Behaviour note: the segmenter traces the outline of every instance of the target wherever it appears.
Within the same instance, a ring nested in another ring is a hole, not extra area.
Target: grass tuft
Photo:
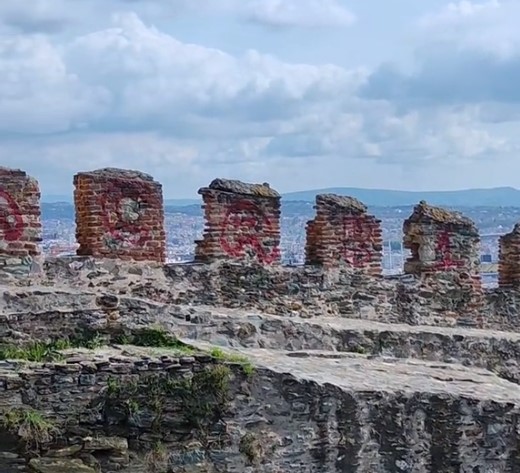
[[[64,358],[60,351],[73,348],[80,348],[95,349],[105,345],[105,339],[97,332],[88,332],[86,331],[75,337],[55,340],[50,342],[35,342],[23,347],[8,345],[0,347],[0,360],[5,360],[9,359],[22,360],[33,362],[43,362],[58,361]]]
[[[153,446],[151,450],[145,455],[145,461],[146,471],[150,473],[159,473],[166,472],[168,467],[168,452],[164,445],[161,442],[157,441]]]
[[[194,352],[193,348],[177,339],[177,338],[164,330],[159,328],[147,328],[131,334],[123,334],[116,337],[114,341],[115,343],[123,345],[132,345],[142,347],[165,348],[174,350],[183,353],[190,354]]]
[[[220,348],[216,347],[210,351],[210,355],[217,360],[225,362],[235,363],[240,364],[244,373],[248,376],[252,376],[255,372],[255,368],[247,357],[240,355],[232,353],[227,353]]]
[[[19,437],[24,441],[28,450],[38,451],[41,445],[51,442],[57,432],[56,427],[39,412],[35,410],[18,408],[19,409],[12,409],[1,414],[0,419],[0,423],[6,430]]]

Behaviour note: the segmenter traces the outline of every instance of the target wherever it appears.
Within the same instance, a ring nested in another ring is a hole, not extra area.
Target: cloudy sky
[[[0,0],[0,165],[25,169],[40,180],[44,194],[71,193],[73,173],[107,166],[139,169],[152,174],[163,183],[166,198],[196,197],[196,190],[218,176],[257,182],[268,181],[281,192],[341,185],[416,190],[503,186],[520,187],[520,6],[519,0],[446,1],[436,0]]]

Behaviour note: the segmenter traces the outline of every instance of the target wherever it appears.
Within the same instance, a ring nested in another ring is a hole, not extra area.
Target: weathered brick
[[[203,239],[196,242],[195,261],[211,262],[218,259],[235,260],[249,260],[258,262],[262,264],[278,264],[280,260],[280,195],[267,184],[249,184],[231,180],[215,179],[209,187],[200,189],[198,193],[203,196],[206,224]]]
[[[344,266],[361,270],[375,274],[381,274],[382,246],[382,233],[380,223],[374,216],[368,214],[366,206],[356,199],[332,194],[324,194],[316,196],[316,217],[307,223],[306,258],[306,264],[313,265],[320,265],[325,267]]]
[[[502,287],[520,288],[520,224],[517,223],[511,232],[500,237],[499,244],[499,286]]]
[[[165,261],[166,240],[164,226],[164,216],[162,186],[149,175],[136,171],[109,168],[90,172],[83,172],[74,176],[76,213],[76,236],[79,244],[78,255],[131,260],[145,260],[161,262]]]
[[[445,278],[455,283],[458,288],[466,294],[466,300],[457,309],[457,314],[462,317],[471,316],[479,317],[476,324],[481,324],[480,315],[476,316],[482,304],[482,288],[480,272],[480,237],[476,226],[473,221],[459,213],[428,205],[425,201],[421,201],[414,209],[413,214],[403,223],[404,247],[411,251],[411,255],[406,261],[404,267],[405,273],[416,275],[424,279],[437,279],[439,283]]]
[[[28,176],[24,171],[0,167],[0,256],[33,257],[41,255],[38,245],[42,238],[41,229],[41,215],[39,203],[40,193],[37,181]]]

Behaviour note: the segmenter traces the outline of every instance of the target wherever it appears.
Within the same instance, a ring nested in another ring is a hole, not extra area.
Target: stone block
[[[78,255],[127,260],[165,262],[166,239],[164,227],[164,215],[162,186],[149,175],[136,171],[107,168],[95,171],[78,173],[74,178],[76,214],[76,236],[79,244]]]
[[[483,303],[480,269],[480,237],[476,226],[473,221],[458,212],[451,211],[429,205],[422,200],[414,209],[413,214],[403,223],[404,245],[411,253],[404,266],[405,273],[420,277],[424,284],[426,289],[438,292],[445,292],[446,283],[453,287],[453,294],[459,296],[463,301],[453,308],[458,318],[470,317],[477,327],[482,325],[482,315],[480,311]]]
[[[403,224],[404,242],[404,247],[410,250],[411,254],[405,263],[405,273],[420,275],[426,273],[455,271],[468,273],[472,275],[478,274],[480,262],[479,253],[480,238],[476,225],[470,219],[459,213],[428,205],[425,201],[421,201],[415,208],[411,216]]]

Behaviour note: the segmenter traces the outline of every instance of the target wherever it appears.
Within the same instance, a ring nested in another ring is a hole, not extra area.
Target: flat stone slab
[[[364,355],[346,354],[335,354],[325,351],[292,352],[261,349],[235,349],[229,352],[239,353],[248,358],[256,367],[264,367],[275,372],[291,374],[297,378],[324,384],[331,384],[349,391],[375,391],[380,392],[449,394],[454,396],[480,400],[487,400],[504,403],[511,403],[520,406],[520,386],[505,380],[483,369],[469,368],[460,365],[416,360],[388,358],[370,358]],[[193,345],[202,349],[207,349],[212,345],[197,342]]]

